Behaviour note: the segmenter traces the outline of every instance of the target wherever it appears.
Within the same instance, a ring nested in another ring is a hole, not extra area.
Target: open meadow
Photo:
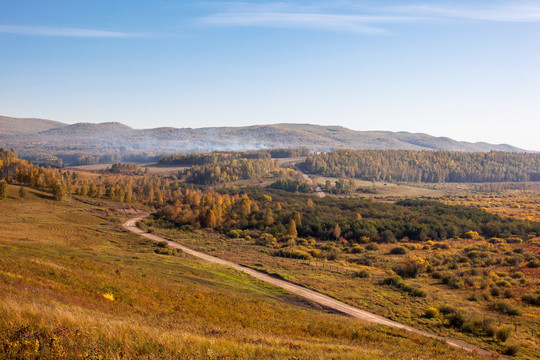
[[[264,358],[287,359],[293,358],[312,359],[383,359],[389,356],[402,359],[473,359],[481,356],[450,348],[442,343],[392,329],[365,324],[343,316],[314,309],[315,305],[231,269],[193,259],[122,230],[123,213],[110,208],[73,201],[59,202],[52,200],[48,194],[28,189],[23,199],[18,196],[18,187],[9,186],[9,197],[0,202],[0,352],[5,359],[110,359],[133,358],[225,359]]]
[[[141,223],[142,228],[198,250],[272,274],[321,292],[355,306],[427,331],[462,340],[498,353],[511,354],[518,351],[519,358],[534,359],[538,357],[540,314],[538,307],[538,296],[540,292],[540,237],[533,235],[521,237],[507,235],[505,239],[494,237],[484,237],[471,230],[463,236],[447,236],[437,239],[440,234],[430,233],[422,239],[396,238],[385,233],[378,241],[365,235],[355,242],[332,236],[333,220],[328,220],[330,227],[330,237],[321,239],[316,236],[271,236],[272,228],[268,227],[262,232],[248,226],[246,230],[232,230],[225,234],[188,225],[179,227],[161,219],[148,218]],[[329,197],[318,200],[308,196],[284,194],[278,191],[266,191],[264,196],[273,199],[264,206],[275,211],[276,207],[287,206],[291,217],[295,219],[299,233],[308,231],[314,225],[312,219],[323,214],[333,219],[343,219],[349,215],[336,209],[349,208],[357,213],[358,221],[349,226],[368,226],[369,217],[386,218],[385,211],[405,211],[409,202],[395,205]],[[468,208],[448,207],[432,202],[413,202],[422,213],[434,206],[433,212],[469,212]],[[492,231],[499,226],[508,226],[503,219],[498,226],[495,218],[477,210],[466,216],[491,218]],[[475,227],[466,218],[462,224],[452,215],[456,226]],[[342,223],[342,233],[351,238],[350,229]],[[246,190],[252,198],[257,198],[260,190]],[[300,212],[295,202],[311,204]],[[453,229],[453,224],[446,230],[440,229],[442,234]],[[412,216],[405,213],[397,218]]]

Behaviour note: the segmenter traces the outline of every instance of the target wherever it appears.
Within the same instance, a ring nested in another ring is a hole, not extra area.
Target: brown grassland
[[[225,267],[204,263],[121,230],[122,213],[106,207],[78,202],[55,202],[46,194],[28,188],[26,198],[18,198],[18,187],[9,186],[9,197],[0,202],[0,359],[159,359],[168,358],[191,359],[259,359],[264,358],[287,359],[474,359],[482,356],[451,348],[442,343],[397,330],[363,323],[340,315],[323,312],[289,294]],[[385,315],[429,328],[437,325],[416,316],[425,304],[405,297],[399,292],[371,284],[368,280],[352,279],[336,273],[316,270],[297,261],[274,258],[255,246],[226,241],[216,234],[199,232],[194,234],[175,233],[182,242],[261,268],[278,272],[283,276],[372,310],[387,309]],[[518,332],[522,341],[535,341]]]
[[[511,354],[518,350],[517,358],[532,359],[540,358],[540,312],[538,307],[522,298],[540,293],[540,269],[536,264],[539,260],[531,260],[540,256],[540,238],[516,239],[515,242],[477,237],[423,243],[402,241],[398,243],[360,245],[352,255],[348,245],[334,244],[331,251],[337,252],[333,260],[300,260],[276,256],[277,250],[282,244],[264,247],[246,233],[236,239],[208,230],[183,231],[149,219],[140,224],[144,228],[198,250],[260,270],[277,275],[361,308],[403,323],[434,333],[455,338],[495,352]],[[474,206],[499,215],[535,221],[540,220],[540,202],[538,192],[527,190],[507,190],[497,194],[476,192],[473,184],[438,184],[426,186],[410,184],[402,185],[377,183],[376,188],[381,189],[376,201],[390,201],[403,196],[422,196],[451,204]],[[380,283],[393,277],[395,265],[406,263],[412,258],[429,265],[416,276],[398,285]],[[319,244],[312,239],[298,239],[291,245],[322,250],[330,245],[323,242]],[[411,296],[410,287],[423,289],[421,296]],[[390,254],[395,247],[404,247],[406,254]],[[504,331],[508,332],[508,340],[496,334]],[[359,186],[369,186],[368,182],[355,184]],[[318,183],[324,183],[319,176]]]

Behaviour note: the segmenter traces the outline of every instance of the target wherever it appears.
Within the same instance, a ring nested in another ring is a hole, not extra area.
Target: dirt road
[[[440,340],[454,347],[463,349],[485,355],[491,355],[503,359],[497,355],[469,344],[449,338],[443,337],[428,333],[388,319],[354,307],[332,298],[317,292],[284,280],[279,279],[244,266],[196,251],[174,242],[168,241],[169,246],[176,249],[179,249],[188,254],[209,262],[225,265],[248,274],[258,279],[284,289],[297,295],[324,306],[365,321],[389,326],[401,329],[432,338]],[[156,242],[167,241],[166,239],[146,232],[137,227],[136,223],[144,218],[144,216],[139,216],[129,220],[123,224],[123,228],[134,233]]]
[[[315,184],[315,183],[308,175],[304,173],[293,163],[292,165],[295,170],[302,174],[303,178],[309,182],[310,182],[311,185],[314,186],[316,185],[315,190],[316,195],[320,198],[324,198],[326,195],[326,194],[318,184]]]

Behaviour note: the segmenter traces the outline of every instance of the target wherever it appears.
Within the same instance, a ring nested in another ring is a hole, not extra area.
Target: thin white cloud
[[[466,20],[470,21],[503,22],[540,22],[540,2],[523,2],[517,1],[500,3],[496,5],[472,6],[467,5],[439,6],[421,5],[413,4],[388,7],[359,5],[353,2],[341,1],[339,2],[319,2],[312,5],[302,5],[280,2],[272,2],[255,4],[243,2],[230,2],[217,5],[219,9],[217,13],[201,17],[196,22],[207,26],[297,28],[330,31],[352,32],[367,34],[378,34],[387,32],[385,26],[392,23],[412,23]]]
[[[410,21],[410,18],[400,17],[357,15],[326,14],[314,13],[297,13],[275,12],[257,12],[255,13],[226,13],[211,15],[201,18],[199,22],[207,25],[218,26],[257,27],[299,28],[354,32],[370,34],[376,34],[383,33],[386,31],[379,27],[373,26],[373,24],[388,23],[403,21]]]
[[[385,8],[386,11],[431,19],[459,19],[483,21],[496,22],[540,22],[540,4],[528,2],[527,3],[514,2],[491,6],[438,6],[416,5],[409,5]]]
[[[21,35],[34,36],[65,37],[88,38],[125,38],[142,37],[147,35],[142,34],[121,32],[105,31],[103,30],[61,27],[31,26],[22,26],[0,25],[0,33],[5,33]]]

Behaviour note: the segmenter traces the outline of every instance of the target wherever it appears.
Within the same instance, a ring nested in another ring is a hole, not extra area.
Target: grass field
[[[169,358],[188,359],[323,359],[472,359],[480,356],[453,349],[441,343],[383,327],[374,327],[346,317],[313,309],[314,305],[236,271],[196,260],[123,231],[119,225],[125,219],[121,213],[110,209],[77,202],[63,203],[52,201],[47,195],[28,189],[26,198],[20,200],[17,187],[10,186],[10,196],[0,203],[0,359],[128,359],[138,358],[157,359]]]
[[[353,179],[355,187],[373,191],[373,193],[356,192],[346,196],[372,197],[383,199],[393,199],[407,197],[414,197],[451,198],[449,203],[473,206],[480,206],[493,207],[494,204],[498,204],[503,208],[520,209],[519,205],[526,204],[521,211],[517,211],[517,218],[525,218],[535,213],[540,213],[540,195],[538,182],[499,183],[495,185],[491,183],[425,183],[370,181]],[[314,175],[309,175],[313,180],[322,186],[329,180],[333,185],[336,180],[344,180],[339,178]],[[503,189],[489,192],[483,189],[492,186],[499,186]]]
[[[488,212],[496,214],[505,217],[513,218],[532,221],[540,221],[540,191],[523,191],[515,190],[513,191],[507,191],[501,194],[477,194],[466,196],[458,196],[450,197],[443,200],[449,204],[453,204],[478,207],[483,209]]]
[[[379,244],[374,247],[364,245],[356,254],[340,252],[333,261],[319,260],[306,261],[274,256],[277,249],[259,245],[249,238],[231,238],[207,230],[185,231],[163,228],[163,224],[148,221],[146,226],[150,226],[152,231],[204,252],[260,270],[275,274],[294,282],[322,292],[347,303],[430,332],[456,338],[499,353],[505,352],[510,345],[520,344],[519,358],[536,359],[540,354],[538,347],[539,342],[540,314],[538,307],[522,303],[520,299],[523,295],[540,290],[540,279],[538,269],[521,266],[520,271],[507,263],[516,254],[540,255],[540,239],[530,239],[521,243],[493,245],[482,239],[461,239],[428,244],[427,248],[415,243]],[[432,270],[412,279],[406,279],[405,283],[412,288],[417,286],[425,291],[425,296],[412,296],[404,287],[381,285],[382,280],[389,277],[395,265],[406,263],[411,258],[428,259]],[[471,326],[458,328],[450,325],[448,317],[442,315],[429,318],[424,315],[430,307],[441,309],[448,305],[462,313]],[[471,247],[492,249],[482,257],[493,256],[493,264],[488,266],[470,263],[463,258]],[[483,328],[512,327],[511,338],[505,342],[498,341]],[[493,303],[506,303],[518,308],[520,312],[518,316],[501,312],[492,308]],[[390,255],[392,249],[399,246],[404,247],[408,254]],[[451,280],[446,283],[445,277]]]

